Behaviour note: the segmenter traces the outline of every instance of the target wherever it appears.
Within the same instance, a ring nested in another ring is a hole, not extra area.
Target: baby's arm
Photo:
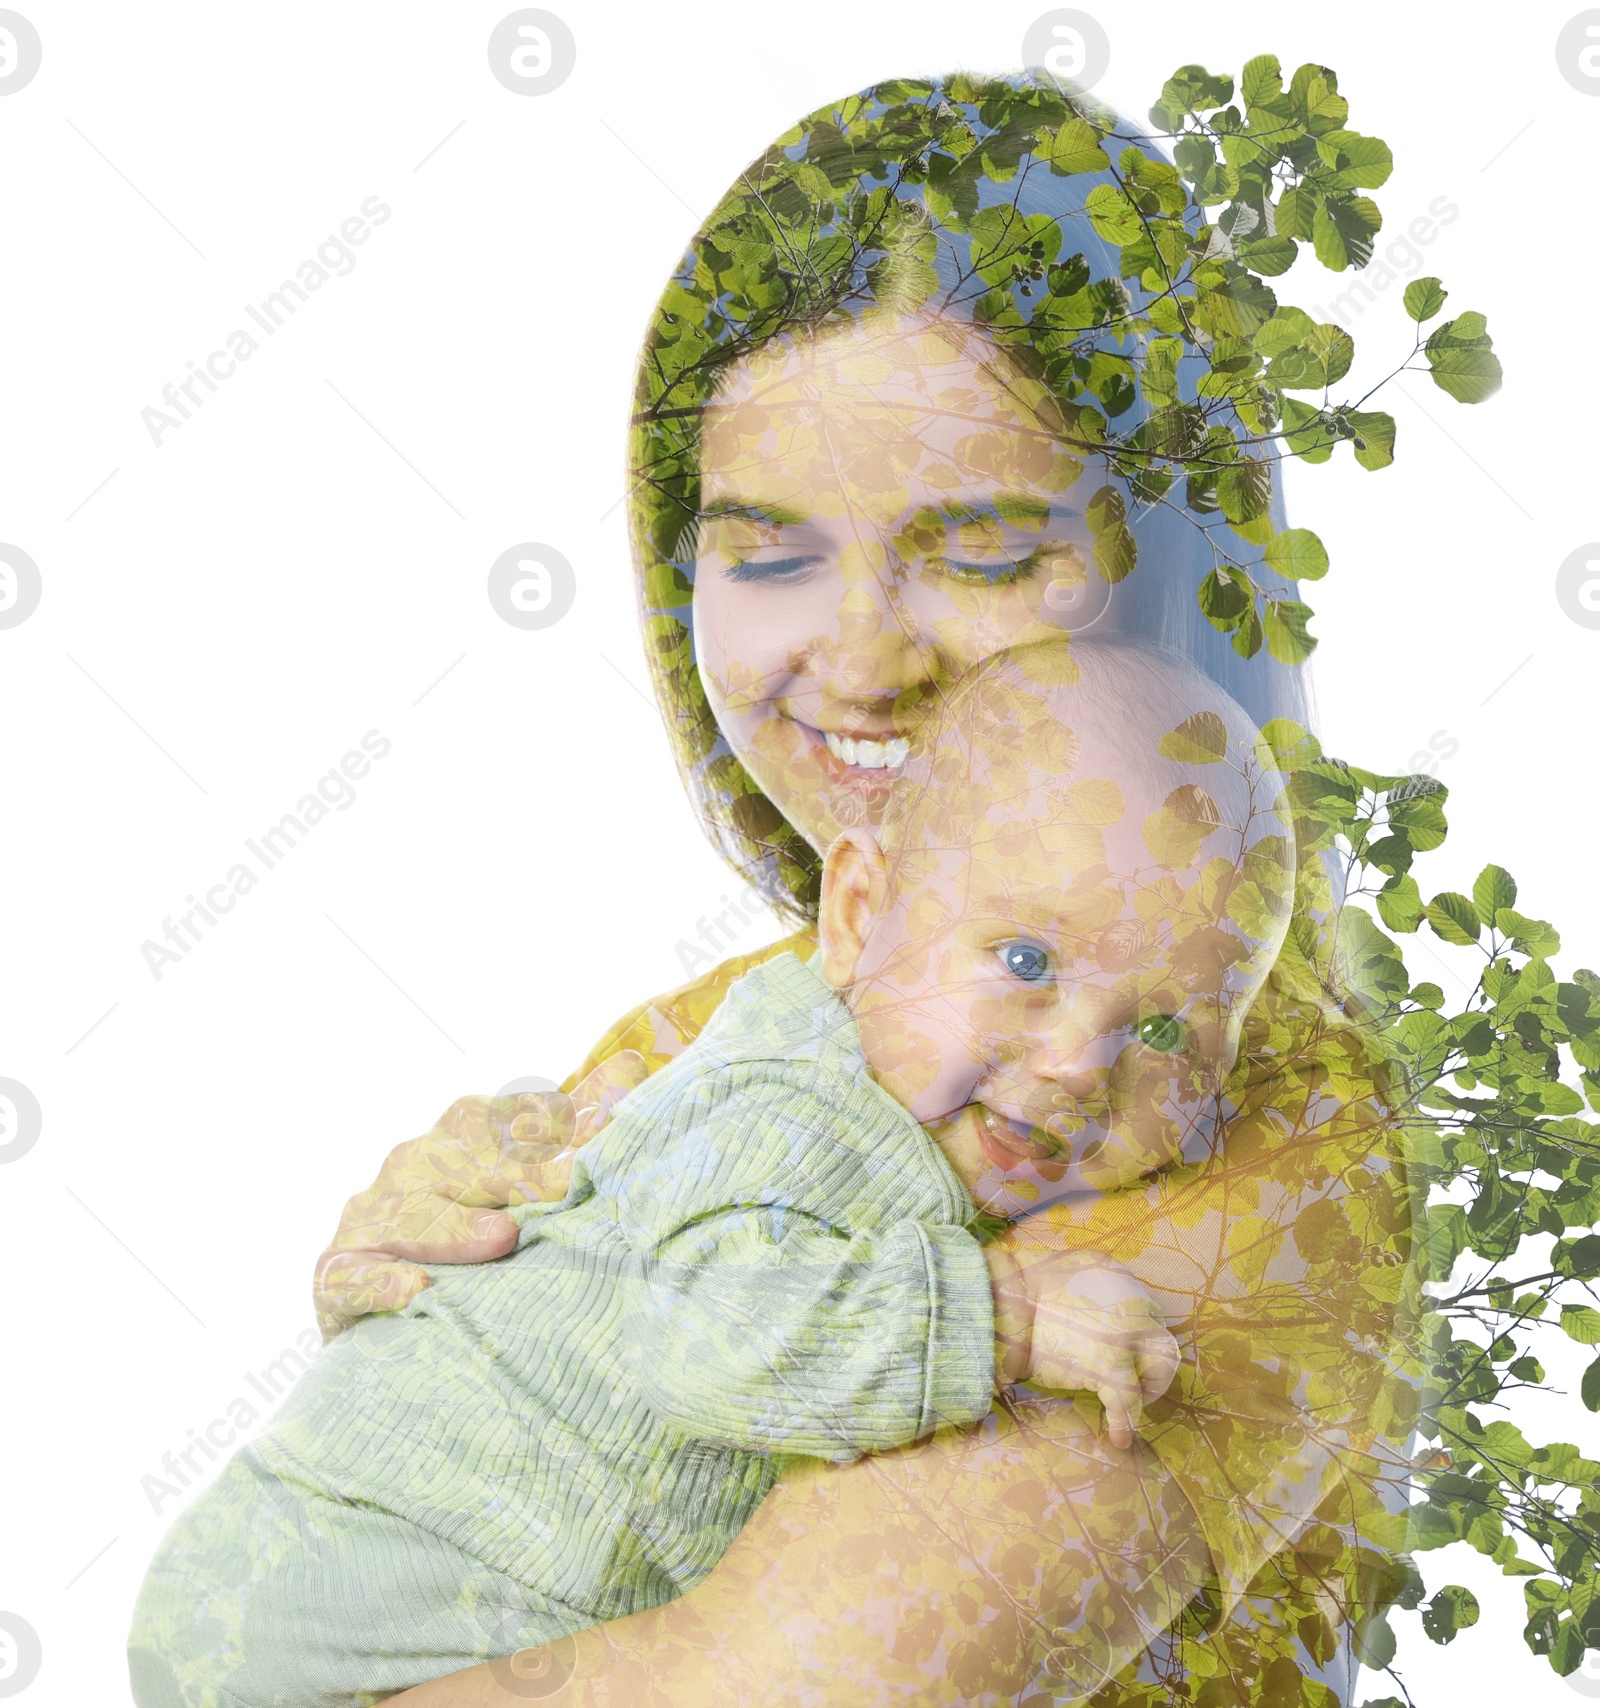
[[[907,1219],[853,1234],[799,1208],[771,1205],[727,1206],[674,1233],[646,1254],[625,1335],[632,1375],[643,1398],[659,1416],[690,1434],[752,1449],[846,1460],[904,1445],[947,1425],[970,1426],[990,1410],[994,1384],[994,1310],[987,1267],[977,1240],[961,1227]]]
[[[624,1111],[613,1147],[595,1152],[595,1188],[634,1251],[635,1270],[619,1295],[625,1380],[659,1418],[693,1437],[755,1450],[847,1460],[909,1444],[947,1425],[967,1426],[988,1415],[994,1391],[994,1304],[983,1248],[966,1226],[972,1204],[921,1130],[882,1094],[811,1066],[777,1062],[735,1063]]]
[[[1165,1392],[1179,1369],[1180,1354],[1160,1308],[1130,1272],[1107,1257],[1093,1253],[1007,1251],[992,1245],[983,1248],[991,1276],[995,1306],[997,1366],[1003,1380],[1062,1390],[1085,1389],[1096,1393],[1104,1406],[1110,1439],[1119,1449],[1129,1447],[1141,1421],[1143,1406]]]

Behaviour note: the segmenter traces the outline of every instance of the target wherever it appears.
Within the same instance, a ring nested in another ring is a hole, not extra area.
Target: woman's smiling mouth
[[[902,768],[909,753],[909,741],[900,737],[877,740],[852,737],[831,731],[820,731],[828,751],[836,760],[863,770],[887,770],[896,773]]]

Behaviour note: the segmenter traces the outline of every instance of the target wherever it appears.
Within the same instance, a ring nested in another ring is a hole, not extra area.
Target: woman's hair
[[[701,823],[726,861],[789,917],[815,918],[821,859],[754,783],[717,728],[695,660],[690,608],[699,525],[701,416],[730,364],[775,341],[857,318],[870,308],[951,319],[977,329],[1059,400],[1069,422],[1082,401],[1113,414],[1119,436],[1151,414],[1138,383],[1146,340],[1121,324],[1148,299],[1120,278],[1121,254],[1098,234],[1086,203],[1096,187],[1115,181],[1109,169],[1082,171],[1057,156],[1080,121],[1173,172],[1150,137],[1043,72],[884,81],[818,109],[786,132],[743,172],[694,237],[656,305],[642,345],[629,443],[630,527],[648,665],[678,763]],[[1213,508],[1202,521],[1175,499],[1140,504],[1136,492],[1127,517],[1138,548],[1124,630],[1183,654],[1263,724],[1277,716],[1310,722],[1302,673],[1267,656],[1242,657],[1202,613],[1196,595],[1221,550],[1237,557],[1246,549]],[[1203,363],[1186,357],[1175,378],[1179,398],[1193,403]],[[1275,482],[1268,513],[1277,529],[1285,524]],[[1127,380],[1110,383],[1090,363],[1108,363]]]

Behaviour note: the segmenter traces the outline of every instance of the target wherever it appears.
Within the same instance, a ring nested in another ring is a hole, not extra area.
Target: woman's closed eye
[[[807,579],[822,560],[818,556],[790,555],[774,557],[753,557],[741,559],[722,553],[724,558],[723,573],[729,580],[743,584],[758,582],[792,584]]]
[[[694,538],[696,554],[717,564],[725,578],[736,583],[768,583],[791,584],[808,579],[812,572],[827,559],[827,552],[815,549],[819,542],[802,540],[783,518],[769,518],[750,506],[734,510],[716,510],[698,518]]]
[[[1081,579],[1084,556],[1076,546],[1064,540],[1045,540],[1030,544],[1023,538],[979,534],[977,538],[957,539],[951,550],[930,552],[923,559],[930,570],[976,586],[1000,587],[1033,580],[1044,571],[1067,573],[1070,579]],[[963,534],[977,531],[962,529]]]
[[[949,556],[938,556],[928,560],[930,567],[941,573],[976,586],[999,587],[1031,579],[1038,571],[1038,560],[1036,554],[1022,559],[998,558],[964,561]]]

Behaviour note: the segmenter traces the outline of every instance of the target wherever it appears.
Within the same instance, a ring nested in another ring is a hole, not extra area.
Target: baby
[[[156,1554],[136,1609],[129,1659],[139,1708],[296,1708],[375,1702],[390,1692],[670,1600],[706,1576],[795,1454],[847,1460],[984,1418],[999,1387],[1016,1382],[1098,1394],[1113,1441],[1123,1446],[1179,1365],[1161,1310],[1126,1271],[1094,1253],[1007,1256],[987,1236],[1050,1197],[1104,1190],[1210,1146],[1246,1013],[1287,926],[1292,861],[1257,733],[1229,697],[1172,654],[1081,638],[1020,648],[968,673],[919,736],[878,832],[846,831],[826,857],[817,956],[778,955],[740,978],[697,1043],[628,1096],[577,1159],[564,1201],[518,1207],[519,1249],[495,1264],[432,1267],[433,1284],[399,1313],[365,1319],[328,1347],[272,1422],[179,1517]]]

